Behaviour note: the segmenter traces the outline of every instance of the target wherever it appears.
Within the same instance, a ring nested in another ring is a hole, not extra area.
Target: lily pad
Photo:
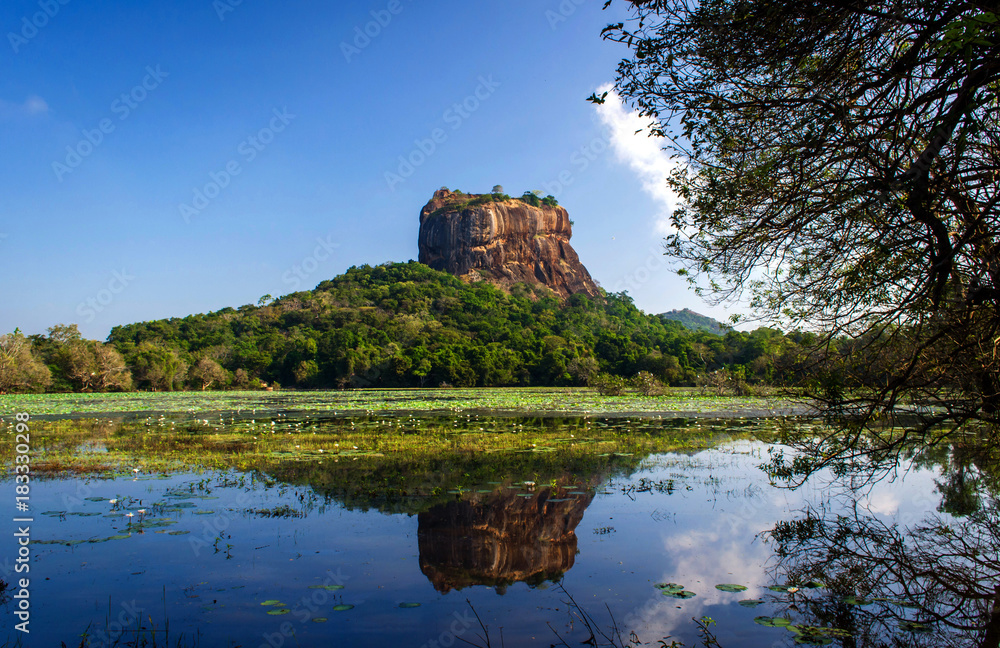
[[[824,588],[826,587],[825,583],[820,581],[812,580],[805,583],[802,587],[809,589],[813,589]]]
[[[855,596],[847,596],[843,598],[843,602],[849,605],[864,606],[871,605],[873,602],[862,597]]]
[[[899,623],[899,628],[904,631],[918,633],[930,632],[932,629],[929,625],[909,620],[901,620]]]
[[[349,604],[340,604],[333,607],[333,611],[345,611],[353,609],[356,606]]]
[[[283,605],[280,600],[275,599],[271,599],[265,601],[260,604],[262,606],[270,606]]]
[[[688,599],[696,597],[696,593],[685,590],[680,591],[664,591],[662,595],[678,599]]]
[[[679,592],[685,590],[684,586],[676,583],[658,583],[653,586],[665,592]]]
[[[96,496],[94,497],[89,497],[85,498],[86,501],[97,502],[106,501],[106,498],[102,497],[98,497]]]
[[[738,605],[748,608],[754,608],[761,605],[765,602],[760,599],[746,599],[738,602]]]
[[[416,602],[404,602],[399,604],[400,609],[401,608],[413,608],[420,607],[421,604]]]
[[[782,593],[787,593],[790,586],[773,585],[766,588],[772,591]]]
[[[317,623],[324,623],[328,621],[329,620],[325,617],[317,617],[312,619],[312,622]]]
[[[791,625],[786,628],[796,635],[795,643],[801,645],[827,645],[832,643],[834,637],[838,637],[843,638],[852,636],[848,631],[836,628],[816,626],[798,625]]]
[[[271,610],[266,613],[269,615],[282,615],[290,613],[290,609],[286,608],[277,609]]]
[[[718,584],[714,587],[720,591],[737,593],[745,591],[748,589],[746,586],[735,584]]]
[[[344,589],[344,585],[311,585],[308,589],[322,589],[330,591],[334,591]]]
[[[778,617],[761,616],[755,618],[754,622],[760,625],[768,627],[787,627],[793,624],[791,620],[786,618]]]

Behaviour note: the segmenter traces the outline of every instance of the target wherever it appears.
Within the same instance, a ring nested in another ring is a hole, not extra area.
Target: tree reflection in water
[[[913,525],[883,520],[863,507],[863,491],[848,490],[818,507],[808,507],[797,519],[780,522],[767,534],[776,554],[775,578],[793,585],[818,580],[827,586],[790,595],[785,604],[815,625],[842,629],[851,635],[843,640],[843,646],[976,646],[988,648],[1000,647],[1000,504],[997,500],[998,466],[994,450],[967,444],[928,449],[912,456],[914,466],[937,466],[942,476],[935,481],[941,500],[936,513],[929,514]],[[870,474],[886,470],[886,465],[869,465]],[[840,480],[858,479],[857,473],[841,473]]]

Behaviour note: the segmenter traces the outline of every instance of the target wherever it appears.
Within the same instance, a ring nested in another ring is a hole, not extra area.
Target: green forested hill
[[[73,327],[55,327],[49,337],[31,336],[33,354],[52,371],[48,389],[100,390],[130,388],[166,390],[259,386],[272,383],[303,388],[429,386],[584,385],[601,372],[630,378],[642,370],[671,385],[695,384],[700,378],[721,369],[750,381],[787,382],[793,377],[781,368],[792,366],[798,339],[768,328],[746,333],[732,331],[723,336],[687,329],[680,323],[640,312],[625,293],[592,298],[576,294],[563,303],[544,287],[515,286],[509,294],[486,282],[469,283],[412,261],[403,263],[356,267],[310,291],[298,292],[270,301],[204,314],[114,327],[106,344],[81,340]]]
[[[465,283],[455,277],[414,262],[352,269],[335,279],[321,283],[315,290],[291,294],[262,306],[223,309],[215,313],[116,327],[108,339],[132,364],[151,344],[178,350],[188,365],[200,357],[211,357],[232,373],[242,369],[251,378],[309,387],[438,385],[443,382],[457,386],[514,385],[551,385],[582,383],[599,370],[628,376],[643,369],[678,380],[689,363],[690,343],[682,328],[641,314],[626,297],[612,295],[602,301],[576,295],[563,305],[544,288],[517,287],[510,295],[487,283]]]

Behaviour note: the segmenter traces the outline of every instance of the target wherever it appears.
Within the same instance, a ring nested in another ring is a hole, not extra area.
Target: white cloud
[[[22,103],[4,101],[0,99],[0,116],[6,117],[15,116],[31,116],[47,114],[50,109],[46,101],[37,95],[31,95]]]
[[[896,515],[900,507],[900,502],[896,493],[888,491],[882,491],[873,493],[866,497],[862,498],[860,505],[872,513],[887,516],[892,516]]]
[[[655,226],[658,234],[666,234],[673,231],[669,218],[678,201],[677,195],[666,186],[666,178],[678,164],[661,147],[662,140],[649,136],[648,120],[640,117],[638,113],[623,105],[619,95],[612,90],[611,83],[598,88],[597,94],[608,93],[605,103],[596,107],[599,119],[610,131],[611,146],[617,159],[631,168],[641,182],[643,189],[660,207],[656,215]]]

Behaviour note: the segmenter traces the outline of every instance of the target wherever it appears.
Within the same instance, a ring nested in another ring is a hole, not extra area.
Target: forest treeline
[[[635,385],[648,391],[660,383],[675,386],[701,385],[714,390],[746,393],[756,385],[790,386],[802,381],[805,350],[816,339],[814,334],[761,328],[751,332],[729,331],[722,335],[687,329],[679,322],[641,312],[626,293],[589,298],[580,293],[562,301],[542,286],[516,285],[509,294],[486,282],[469,283],[412,261],[355,268],[310,290],[216,312],[114,327],[105,343],[83,339],[75,325],[52,327],[47,336],[12,333],[0,338],[0,392],[249,389],[273,387],[318,388],[451,386],[602,386],[613,392],[626,379],[641,378]]]

